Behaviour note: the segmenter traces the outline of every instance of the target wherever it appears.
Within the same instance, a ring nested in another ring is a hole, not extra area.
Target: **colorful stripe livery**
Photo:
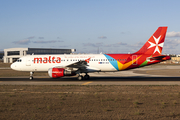
[[[155,60],[151,60],[149,59],[158,56],[160,56],[162,52],[163,47],[166,34],[167,28],[168,27],[159,27],[155,32],[144,45],[138,52],[131,54],[105,54],[105,57],[108,59],[113,59],[113,61],[110,61],[110,62],[115,69],[118,70],[133,69],[131,68],[141,67],[152,64],[163,61],[161,59]],[[168,57],[169,59],[171,58],[169,57]],[[166,57],[165,55],[164,57]]]

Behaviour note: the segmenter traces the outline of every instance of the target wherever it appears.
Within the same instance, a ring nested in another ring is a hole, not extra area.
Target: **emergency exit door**
[[[132,58],[132,65],[137,65],[137,55],[133,55]]]

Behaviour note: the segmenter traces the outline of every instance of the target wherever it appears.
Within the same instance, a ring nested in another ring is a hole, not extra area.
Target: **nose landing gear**
[[[32,80],[33,78],[33,73],[35,73],[31,71],[30,74],[30,78],[28,79]]]

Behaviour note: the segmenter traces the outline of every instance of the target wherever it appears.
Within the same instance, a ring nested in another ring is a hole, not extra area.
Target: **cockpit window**
[[[18,59],[17,62],[22,62],[22,60],[20,59]]]

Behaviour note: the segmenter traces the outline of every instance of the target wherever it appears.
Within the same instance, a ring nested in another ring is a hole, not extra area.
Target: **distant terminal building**
[[[4,49],[4,58],[3,56],[4,63],[11,63],[15,61],[21,57],[23,56],[35,54],[33,55],[39,55],[54,54],[68,54],[72,53],[76,51],[76,49],[59,49],[43,48],[10,48],[8,49]]]
[[[4,55],[4,51],[0,51],[0,61],[1,61]]]
[[[171,62],[174,63],[180,63],[180,57],[171,57]]]

